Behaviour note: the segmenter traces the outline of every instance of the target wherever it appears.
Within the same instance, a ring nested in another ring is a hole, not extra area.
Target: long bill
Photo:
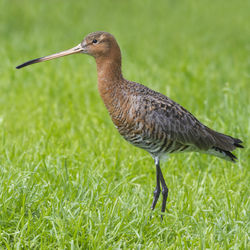
[[[22,64],[17,66],[16,68],[19,69],[29,65],[45,61],[51,60],[56,58],[65,56],[73,54],[83,52],[84,50],[80,43],[79,45],[76,46],[70,49],[57,53],[53,54],[48,56],[42,57],[28,61]]]

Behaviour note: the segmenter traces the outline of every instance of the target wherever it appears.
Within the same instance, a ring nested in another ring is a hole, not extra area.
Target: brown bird
[[[114,124],[120,133],[128,142],[149,152],[154,159],[156,167],[156,187],[151,208],[154,209],[158,200],[161,190],[160,184],[161,184],[163,198],[161,212],[165,212],[168,190],[160,166],[160,161],[164,155],[179,152],[190,152],[192,151],[205,153],[219,157],[234,162],[237,158],[231,153],[236,147],[243,148],[241,140],[215,131],[205,126],[199,121],[188,111],[178,104],[162,94],[152,90],[141,84],[124,79],[121,68],[121,53],[118,44],[113,36],[106,32],[96,32],[88,34],[81,43],[74,48],[48,56],[29,61],[16,67],[18,69],[29,65],[76,53],[82,53],[90,55],[94,57],[96,61],[98,77],[98,88],[102,99],[109,113]]]

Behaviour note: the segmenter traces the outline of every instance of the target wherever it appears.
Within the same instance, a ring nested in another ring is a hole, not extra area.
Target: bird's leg
[[[160,168],[160,163],[158,158],[156,161],[156,167],[157,167],[159,172],[159,176],[162,188],[162,193],[163,197],[162,206],[161,212],[164,213],[166,208],[166,203],[168,195],[168,189],[165,182],[162,172]],[[161,217],[163,218],[163,214]]]
[[[156,169],[156,189],[154,191],[154,195],[153,202],[151,208],[153,211],[155,207],[159,197],[161,191],[160,184],[160,173],[159,169],[160,171],[159,165],[156,164],[156,160],[155,159]]]

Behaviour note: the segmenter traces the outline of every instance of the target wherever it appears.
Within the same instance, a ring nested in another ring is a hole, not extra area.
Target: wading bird
[[[149,152],[154,159],[156,170],[156,187],[154,193],[153,202],[151,208],[154,209],[158,200],[162,187],[162,193],[163,197],[161,211],[165,212],[168,190],[160,166],[160,161],[164,155],[179,152],[190,152],[192,151],[205,153],[219,157],[234,162],[237,158],[231,153],[236,147],[243,148],[241,140],[215,131],[205,126],[199,121],[189,112],[181,106],[169,98],[138,83],[129,81],[123,78],[121,67],[121,53],[118,44],[113,36],[106,32],[93,32],[86,36],[80,44],[68,50],[48,56],[32,60],[15,67],[19,69],[28,65],[49,60],[68,55],[79,53],[87,54],[93,56],[96,61],[98,77],[98,89],[101,97],[109,113],[114,124],[122,136],[130,143]]]

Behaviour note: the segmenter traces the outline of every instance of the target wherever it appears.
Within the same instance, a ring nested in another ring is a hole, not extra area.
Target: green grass
[[[148,1],[131,0],[83,1],[16,1],[0,0],[0,35],[1,39],[0,54],[1,61],[0,76],[0,247],[10,249],[122,249],[247,249],[249,245],[249,169],[250,162],[249,147],[250,123],[250,50],[249,1]],[[245,148],[234,153],[240,158],[236,165],[214,157],[194,153],[174,155],[161,166],[169,189],[166,217],[160,221],[160,201],[153,213],[150,209],[155,182],[155,167],[149,154],[130,145],[121,138],[112,123],[98,94],[95,63],[93,58],[83,55],[71,56],[17,70],[15,66],[27,60],[57,52],[75,46],[91,31],[104,30],[115,35],[121,47],[123,55],[123,74],[127,79],[137,81],[165,94],[184,106],[205,124],[221,132],[240,138],[244,141]]]

